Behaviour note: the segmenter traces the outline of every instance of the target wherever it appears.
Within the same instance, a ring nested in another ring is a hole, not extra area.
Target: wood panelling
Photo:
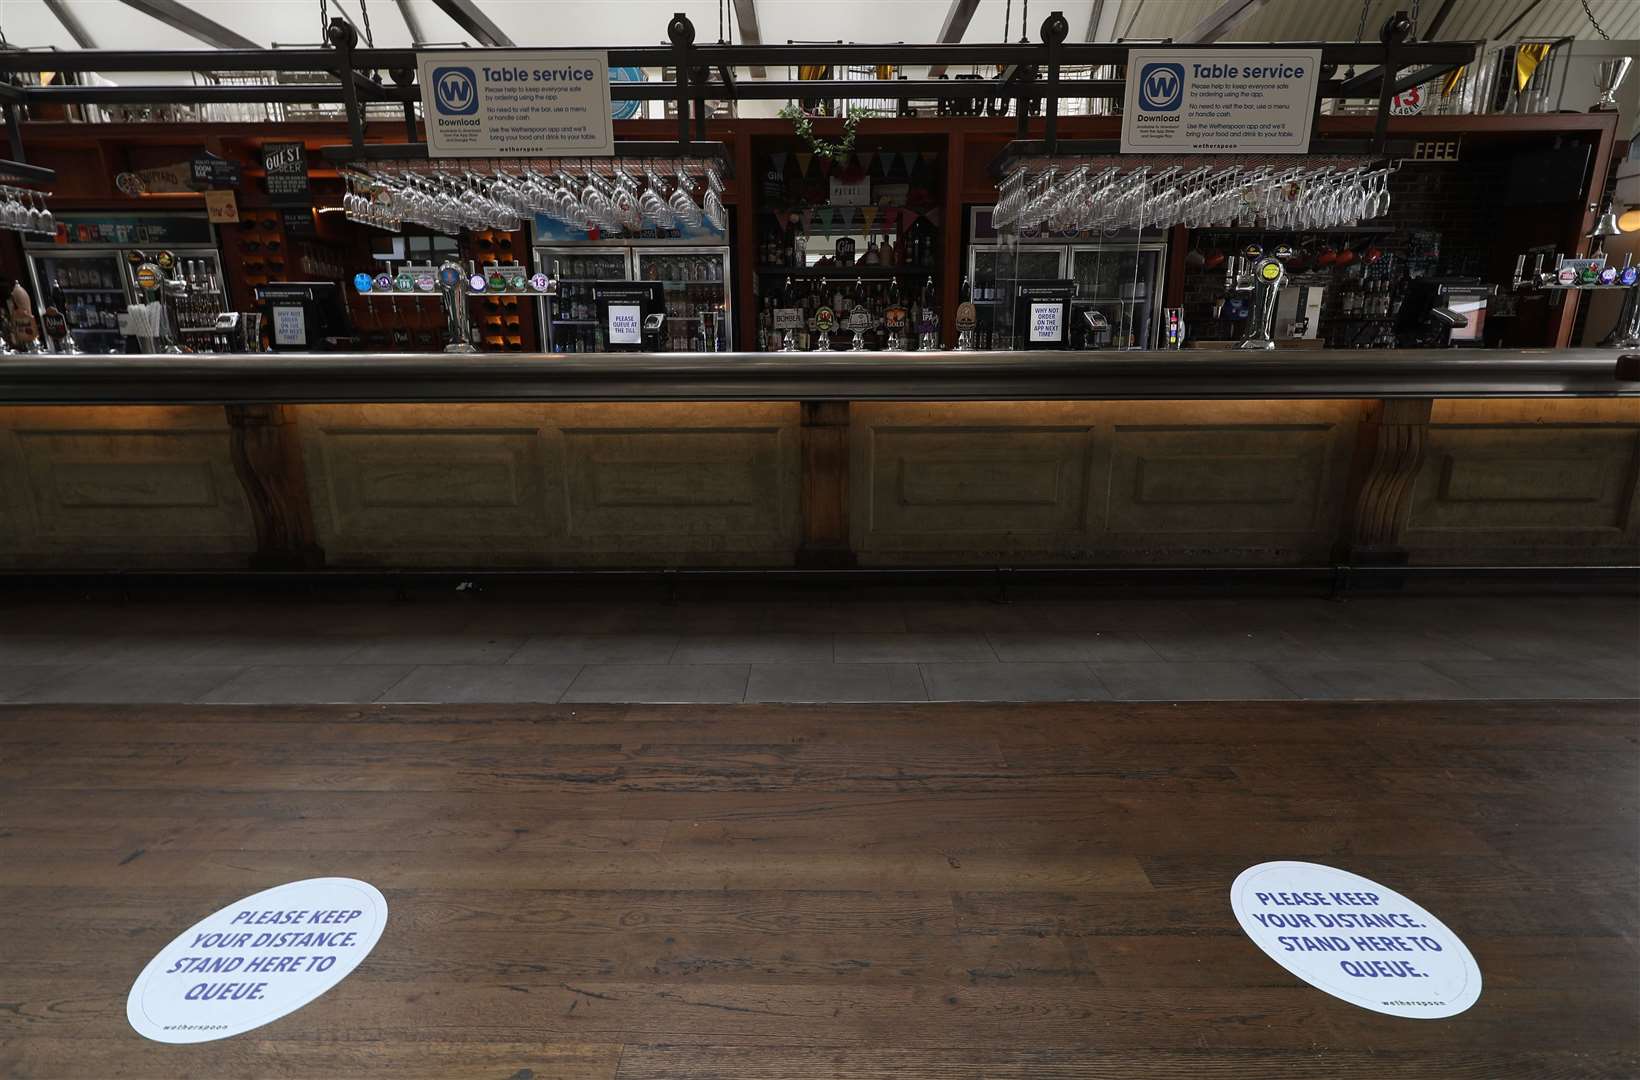
[[[1155,428],[1117,425],[1114,435],[1108,527],[1113,531],[1169,533],[1311,531],[1328,507],[1325,492],[1333,450],[1341,434],[1334,425],[1240,425]]]
[[[1013,536],[1080,532],[1083,528],[1088,430],[1015,424],[990,426],[957,423],[926,426],[874,426],[866,447],[870,472],[863,480],[871,497],[868,513],[871,533]]]
[[[882,562],[936,561],[959,564],[1021,561],[1079,563],[1243,561],[1290,562],[1318,556],[1332,541],[1342,507],[1342,485],[1360,407],[1352,402],[1041,403],[1018,404],[857,404],[853,471],[856,546],[862,557]]]
[[[1439,403],[1428,432],[1428,459],[1413,488],[1405,541],[1415,557],[1438,562],[1478,553],[1502,561],[1525,562],[1572,557],[1578,561],[1618,560],[1632,562],[1640,542],[1640,401],[1591,402],[1582,410],[1566,409],[1562,403],[1546,402],[1536,408],[1517,402],[1502,415],[1471,402]]]
[[[228,429],[220,407],[135,407],[91,410],[0,408],[0,559],[19,565],[155,565],[181,558],[200,558],[209,563],[246,556],[256,548],[249,508],[230,459]]]
[[[796,545],[796,405],[702,405],[687,406],[318,406],[301,409],[303,436],[321,539],[332,564],[379,563],[490,565],[662,564],[693,560],[789,564]]]
[[[1626,399],[1274,401],[340,405],[286,407],[230,430],[219,407],[17,407],[0,410],[0,563],[13,565],[656,566],[1042,565],[1314,565],[1333,560],[1599,565],[1632,561],[1640,547],[1640,400]]]

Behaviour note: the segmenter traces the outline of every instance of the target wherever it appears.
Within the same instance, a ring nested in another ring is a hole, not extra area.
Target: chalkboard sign
[[[195,186],[215,189],[224,188],[237,188],[241,180],[241,170],[237,163],[212,154],[205,154],[190,160],[191,178]]]
[[[266,171],[266,187],[270,200],[276,205],[307,205],[312,201],[304,143],[298,142],[264,144],[262,148],[263,165]]]

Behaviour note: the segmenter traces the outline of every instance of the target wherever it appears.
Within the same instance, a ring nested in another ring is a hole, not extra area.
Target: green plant
[[[843,118],[843,137],[836,143],[818,137],[813,129],[812,117],[794,104],[789,104],[780,110],[778,115],[791,121],[795,132],[808,146],[814,154],[841,162],[853,152],[858,124],[858,117],[850,115]]]

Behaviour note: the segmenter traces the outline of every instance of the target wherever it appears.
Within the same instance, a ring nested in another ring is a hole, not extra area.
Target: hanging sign
[[[1358,1006],[1381,1013],[1410,1018],[1441,1018],[1456,1015],[1471,1007],[1481,994],[1482,980],[1478,965],[1462,941],[1428,911],[1397,893],[1363,877],[1323,865],[1301,862],[1268,862],[1243,870],[1232,886],[1232,909],[1243,930],[1272,959],[1308,984]]]
[[[382,893],[366,882],[344,878],[317,878],[279,886],[255,894],[210,915],[175,938],[139,974],[127,998],[127,1018],[132,1027],[146,1038],[167,1043],[196,1043],[233,1036],[272,1022],[315,1000],[352,972],[371,952],[385,928],[388,907]]]
[[[777,330],[793,330],[800,329],[803,324],[803,314],[800,308],[776,308],[773,314],[773,328]]]
[[[608,156],[614,152],[609,66],[606,51],[485,50],[481,59],[456,51],[418,53],[418,78],[421,86],[429,155],[435,157]]]
[[[1256,49],[1240,50],[1160,48],[1130,50],[1120,149],[1122,153],[1307,153],[1315,109],[1320,49]]]
[[[275,206],[306,205],[312,203],[305,147],[301,142],[265,143],[261,149],[267,194]]]

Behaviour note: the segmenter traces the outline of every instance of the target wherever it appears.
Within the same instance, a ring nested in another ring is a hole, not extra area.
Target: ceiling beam
[[[742,43],[752,45],[761,44],[761,33],[756,6],[756,0],[733,0],[734,12]],[[762,65],[754,65],[749,69],[753,78],[767,78],[767,68]]]
[[[1414,28],[1420,39],[1429,40],[1435,39],[1455,5],[1456,0],[1443,0],[1439,9],[1430,21],[1427,28]]]
[[[978,6],[979,0],[952,0],[936,41],[940,43],[956,43],[961,41]],[[930,67],[928,75],[932,78],[936,78],[945,74],[948,66],[943,64]]]
[[[68,7],[65,0],[45,0],[45,5],[78,45],[81,49],[93,49],[98,47],[91,35],[77,16]]]
[[[126,5],[217,49],[262,49],[258,43],[239,34],[175,0],[122,0]]]
[[[433,0],[436,5],[467,34],[481,45],[491,47],[516,47],[516,43],[495,24],[478,6],[475,0]]]
[[[1264,6],[1267,0],[1224,0],[1218,7],[1201,20],[1189,31],[1176,39],[1176,44],[1209,44],[1220,40],[1225,34]]]
[[[410,36],[412,47],[419,48],[428,41],[419,18],[414,11],[411,0],[395,0],[398,9],[402,20],[405,24]]]
[[[1084,40],[1091,42],[1105,42],[1117,40],[1116,28],[1119,23],[1123,0],[1094,0],[1091,8],[1087,30]]]

